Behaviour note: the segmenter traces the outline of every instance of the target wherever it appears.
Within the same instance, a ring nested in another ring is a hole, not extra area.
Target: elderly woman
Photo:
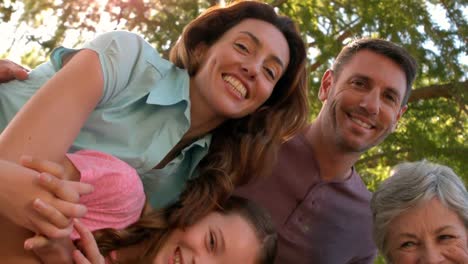
[[[468,263],[467,231],[468,223],[468,196],[465,186],[452,169],[442,165],[435,164],[425,161],[399,164],[393,171],[393,175],[382,183],[374,194],[371,202],[374,224],[374,239],[378,248],[389,263]]]

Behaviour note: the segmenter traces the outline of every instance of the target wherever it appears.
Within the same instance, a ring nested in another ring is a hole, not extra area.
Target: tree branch
[[[455,9],[455,2],[453,1],[441,0],[443,1],[440,1],[442,5],[445,9],[447,13],[448,18],[456,25],[457,31],[462,39],[464,39],[464,41],[468,41],[468,38],[466,32],[466,24],[460,24],[459,20],[463,21],[466,23],[464,20],[463,16],[460,16],[460,11]]]
[[[408,102],[416,102],[416,101],[432,99],[437,98],[456,98],[456,94],[468,94],[468,80],[463,82],[456,82],[444,84],[436,84],[423,87],[413,90],[411,95]]]
[[[352,36],[358,27],[358,26],[360,19],[355,19],[355,20],[351,22],[349,26],[341,32],[338,36],[334,37],[338,43],[343,43],[344,40]],[[324,62],[322,61],[316,61],[316,62],[310,65],[309,69],[310,71],[314,71],[318,69]],[[315,41],[313,41],[307,44],[310,49],[311,47],[315,47],[317,43]]]
[[[369,165],[369,167],[372,167],[379,163],[379,160],[385,157],[395,157],[399,154],[406,153],[410,153],[414,152],[414,149],[410,148],[401,148],[401,149],[393,151],[388,151],[384,153],[379,153],[365,158],[361,158],[356,164],[360,165],[365,164]],[[436,153],[440,155],[452,155],[461,157],[466,156],[467,152],[467,149],[463,147],[457,148],[449,147],[451,148],[437,148],[433,147],[435,148],[431,148],[431,153]],[[428,153],[427,150],[426,153]]]
[[[357,164],[362,164],[375,163],[382,158],[387,157],[394,157],[398,154],[411,152],[410,151],[413,149],[409,148],[401,148],[401,149],[389,152],[381,153],[366,157],[367,158],[362,158],[359,160],[358,160]]]

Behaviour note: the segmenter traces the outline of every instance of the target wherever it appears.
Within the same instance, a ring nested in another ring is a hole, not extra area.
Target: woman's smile
[[[223,76],[223,80],[226,81],[231,88],[231,90],[235,92],[239,97],[241,99],[247,98],[247,92],[248,90],[244,84],[240,80],[235,77],[231,75],[226,74],[224,75]]]

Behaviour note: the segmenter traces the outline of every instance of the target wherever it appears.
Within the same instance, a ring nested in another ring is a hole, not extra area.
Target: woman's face
[[[425,263],[468,263],[467,234],[467,230],[459,216],[454,212],[446,207],[437,199],[433,198],[431,201],[425,202],[420,206],[408,210],[400,215],[391,222],[389,227],[387,240],[390,260],[395,264]]]
[[[215,212],[213,212],[185,230],[175,230],[169,237],[167,241],[158,253],[153,262],[155,264],[199,264],[222,263],[227,264],[231,263],[236,264],[241,263],[250,264],[254,264],[260,249],[260,244],[250,224],[243,218],[237,214],[230,214],[226,215]]]
[[[203,54],[199,69],[191,81],[190,99],[206,115],[212,115],[222,119],[237,118],[245,116],[255,111],[269,98],[277,82],[288,67],[289,59],[289,47],[284,35],[272,24],[257,19],[245,19],[222,35],[212,46],[207,47],[200,44],[200,53]]]

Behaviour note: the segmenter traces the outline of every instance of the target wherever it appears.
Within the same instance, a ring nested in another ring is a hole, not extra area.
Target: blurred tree
[[[379,37],[401,44],[417,58],[420,68],[414,91],[410,99],[409,109],[402,119],[397,132],[389,137],[384,143],[365,154],[358,164],[358,169],[372,191],[387,174],[391,167],[400,161],[425,159],[450,165],[468,183],[467,107],[468,77],[467,71],[468,65],[461,63],[460,58],[467,55],[468,25],[466,14],[468,7],[465,0],[391,0],[387,1],[373,0],[266,0],[281,13],[290,16],[297,21],[309,49],[311,119],[317,114],[320,104],[316,97],[321,76],[330,65],[342,46],[355,37]],[[71,32],[75,32],[75,43],[79,44],[93,32],[99,31],[100,23],[107,19],[112,29],[123,29],[139,32],[166,57],[171,46],[177,39],[183,27],[201,11],[219,2],[215,0],[54,0],[3,0],[0,4],[0,20],[7,23],[16,12],[22,12],[16,26],[26,25],[33,29],[26,37],[29,42],[40,44],[41,49],[25,52],[22,63],[34,66],[57,45]],[[46,36],[39,36],[33,33],[54,21],[56,21],[55,30]],[[435,8],[440,11],[435,17]],[[14,36],[22,39],[26,36]]]

